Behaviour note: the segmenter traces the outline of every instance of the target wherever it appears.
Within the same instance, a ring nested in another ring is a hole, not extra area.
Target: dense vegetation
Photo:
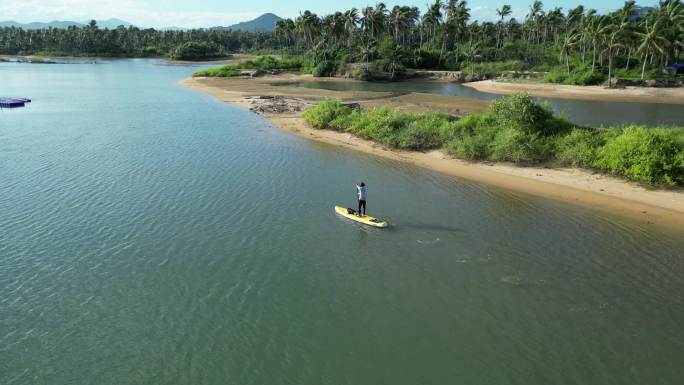
[[[72,26],[65,29],[57,28],[26,30],[14,27],[0,28],[0,54],[19,55],[39,54],[85,56],[145,57],[154,56],[172,56],[178,52],[186,59],[203,59],[221,52],[233,52],[277,47],[278,42],[272,33],[259,33],[236,31],[221,29],[178,31],[162,31],[121,26],[115,29],[100,29],[94,20],[89,25],[82,28]],[[190,56],[191,52],[198,52],[198,57]]]
[[[597,84],[614,77],[633,80],[662,77],[663,66],[682,60],[684,44],[684,5],[681,0],[664,0],[656,7],[639,7],[631,0],[619,9],[604,15],[582,6],[564,11],[558,7],[545,10],[541,1],[533,1],[524,20],[512,18],[512,8],[505,4],[496,10],[496,22],[481,22],[472,20],[467,2],[463,0],[434,0],[423,13],[418,7],[396,6],[389,10],[383,2],[371,7],[341,11],[321,17],[307,10],[297,18],[278,21],[274,32],[257,33],[215,29],[204,29],[185,31],[161,31],[124,26],[114,29],[100,29],[94,21],[82,28],[24,30],[13,27],[0,28],[0,54],[24,54],[47,53],[71,55],[132,56],[172,56],[183,45],[192,42],[214,45],[224,52],[255,51],[301,56],[310,63],[305,67],[316,75],[325,76],[345,72],[363,79],[396,79],[406,75],[406,68],[457,70],[467,71],[470,78],[499,75],[504,71],[539,71],[550,72],[545,81],[574,84]]]
[[[311,73],[310,62],[304,58],[300,57],[277,59],[271,56],[261,56],[253,60],[242,61],[238,63],[230,64],[219,67],[211,68],[194,72],[192,76],[199,77],[232,77],[241,75],[242,70],[283,70],[295,72],[302,72]]]
[[[328,100],[320,102],[305,111],[304,119],[314,127],[348,132],[395,148],[417,150],[444,148],[457,157],[474,160],[485,160],[533,163],[552,161],[558,164],[599,170],[640,182],[663,185],[684,185],[684,128],[674,128],[662,129],[634,126],[595,129],[580,127],[554,115],[547,106],[538,104],[527,94],[519,94],[493,101],[486,113],[469,115],[459,118],[436,112],[413,114],[383,108],[357,111],[349,108],[338,101]]]
[[[594,10],[579,6],[565,13],[559,7],[544,11],[542,1],[534,1],[524,21],[509,17],[513,11],[508,4],[496,10],[497,23],[471,21],[467,1],[435,0],[423,14],[417,7],[396,6],[389,10],[383,3],[361,10],[353,9],[320,17],[307,10],[294,20],[282,20],[277,23],[275,33],[283,46],[308,50],[315,66],[339,71],[349,62],[362,62],[368,64],[357,72],[383,72],[392,78],[401,77],[406,67],[457,70],[467,70],[471,76],[496,74],[504,70],[553,70],[546,80],[579,84],[598,83],[615,76],[642,79],[659,75],[664,66],[680,59],[684,41],[684,6],[680,0],[663,0],[658,6],[647,8],[637,7],[634,1],[627,1],[622,8],[601,16]]]
[[[223,48],[213,43],[191,41],[179,45],[171,52],[171,58],[178,60],[207,60],[225,57],[226,53]]]

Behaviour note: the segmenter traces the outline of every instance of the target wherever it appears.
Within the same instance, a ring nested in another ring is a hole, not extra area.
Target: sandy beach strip
[[[586,170],[558,168],[528,167],[497,163],[476,163],[453,158],[441,150],[426,152],[403,151],[394,149],[345,133],[315,129],[307,125],[299,113],[264,114],[275,127],[305,138],[412,164],[448,175],[524,193],[572,203],[624,217],[639,223],[684,231],[684,191],[680,190],[648,189],[637,184]],[[225,102],[245,108],[253,107],[247,96],[280,96],[311,101],[327,98],[357,101],[365,107],[389,106],[414,111],[441,109],[466,113],[483,111],[489,103],[479,100],[439,95],[411,94],[398,97],[388,93],[358,91],[346,92],[273,86],[276,81],[292,81],[301,75],[286,75],[275,78],[245,79],[218,79],[192,78],[183,80],[179,84],[184,87],[209,94]]]
[[[591,100],[622,102],[656,103],[665,104],[684,104],[684,88],[680,87],[670,88],[638,87],[631,87],[611,89],[601,86],[580,86],[534,83],[519,83],[490,80],[465,83],[463,85],[483,92],[506,95],[522,92],[526,92],[534,96],[568,99]]]

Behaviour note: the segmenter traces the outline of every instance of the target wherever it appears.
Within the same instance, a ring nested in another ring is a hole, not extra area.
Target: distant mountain
[[[89,21],[82,22],[68,21],[35,22],[29,23],[20,23],[13,21],[0,21],[0,27],[11,27],[13,26],[17,28],[28,29],[37,29],[58,28],[65,29],[71,26],[82,27],[87,25]],[[121,19],[111,18],[112,19],[97,21],[98,28],[103,28],[116,29],[119,25],[123,25],[127,27],[133,25],[130,23]]]
[[[238,30],[250,32],[271,32],[275,29],[275,25],[277,21],[282,20],[282,18],[272,13],[267,13],[260,16],[253,20],[240,23],[226,27],[217,27],[214,29],[221,29]]]
[[[66,28],[73,25],[74,26],[80,27],[84,26],[84,24],[72,21],[62,21],[40,22],[24,23],[20,23],[13,21],[0,21],[0,27],[13,27],[27,29],[44,29],[52,27],[55,28]]]
[[[275,28],[276,21],[282,20],[282,18],[272,13],[266,13],[252,20],[225,27],[214,27],[210,29],[231,30],[238,30],[252,32],[272,32]],[[21,23],[14,21],[0,21],[0,28],[5,27],[13,27],[25,29],[37,29],[58,28],[65,29],[70,26],[83,27],[89,24],[89,20],[80,22],[70,21],[56,21],[42,22]],[[111,18],[106,20],[97,20],[97,24],[99,28],[115,29],[121,25],[128,27],[134,25],[127,21],[115,18]],[[186,30],[188,28],[172,26],[170,27],[159,28],[159,30],[178,31]]]
[[[122,25],[125,27],[133,26],[133,24],[123,20],[115,18],[109,18],[111,19],[101,21],[97,19],[97,24],[99,28],[103,28],[114,29]]]

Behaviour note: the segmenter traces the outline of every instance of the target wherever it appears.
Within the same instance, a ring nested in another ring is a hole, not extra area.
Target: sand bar
[[[463,85],[483,92],[507,95],[522,92],[526,92],[535,96],[568,99],[591,100],[622,102],[656,103],[663,104],[684,104],[684,87],[665,88],[645,87],[630,87],[611,89],[601,86],[579,86],[538,83],[522,83],[487,80],[478,82],[464,83]]]

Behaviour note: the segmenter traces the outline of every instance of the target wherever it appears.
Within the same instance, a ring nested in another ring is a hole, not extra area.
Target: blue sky
[[[93,18],[99,19],[120,18],[141,26],[162,27],[174,26],[187,27],[202,27],[231,24],[251,19],[265,12],[272,12],[284,17],[295,17],[301,11],[308,9],[319,14],[325,14],[337,10],[355,7],[359,9],[377,1],[350,0],[346,1],[324,0],[311,1],[295,0],[282,1],[268,0],[103,0],[0,0],[0,20],[13,20],[21,22],[63,20],[81,21]],[[472,16],[479,20],[490,20],[494,17],[495,9],[505,3],[513,6],[514,16],[524,16],[532,0],[503,0],[494,2],[483,0],[469,0]],[[558,6],[566,10],[580,4],[597,9],[601,12],[621,6],[624,0],[602,0],[589,3],[575,0],[548,0],[543,2],[546,9]],[[386,5],[413,5],[424,9],[426,4],[435,0],[406,0],[404,1],[386,1]],[[655,5],[658,0],[643,0],[636,2],[640,5]]]

